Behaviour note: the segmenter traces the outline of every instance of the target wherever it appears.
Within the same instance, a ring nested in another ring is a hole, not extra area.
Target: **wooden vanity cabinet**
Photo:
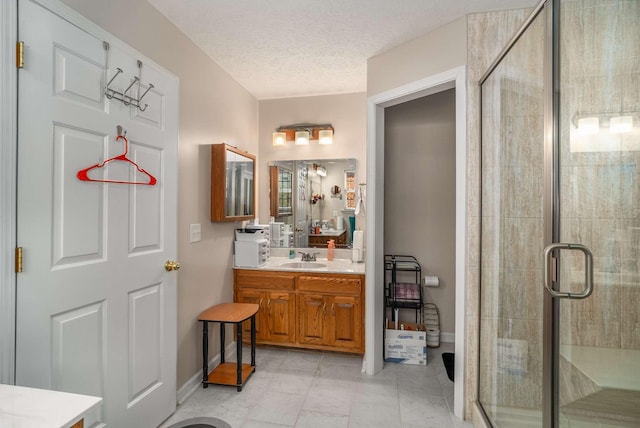
[[[328,350],[364,354],[364,276],[348,274],[311,274],[307,272],[292,272],[249,270],[238,270],[234,271],[234,298],[236,302],[255,303],[261,307],[256,318],[257,326],[257,344],[285,345],[293,347]],[[243,326],[248,332],[249,325]]]
[[[332,276],[316,276],[300,275],[297,282],[298,298],[299,343],[323,345],[342,351],[359,350],[363,347],[363,337],[362,284],[361,277],[352,275]]]
[[[289,343],[295,341],[295,295],[292,291],[294,287],[294,279],[289,276],[275,275],[266,273],[256,275],[259,271],[246,270],[242,271],[234,270],[234,301],[244,303],[254,303],[259,305],[259,309],[256,315],[256,337],[257,343]],[[243,340],[249,343],[250,335],[250,322],[244,322],[243,327]]]

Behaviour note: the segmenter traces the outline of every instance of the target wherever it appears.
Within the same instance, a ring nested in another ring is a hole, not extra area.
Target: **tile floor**
[[[453,383],[448,380],[441,358],[442,352],[453,352],[453,344],[444,343],[438,348],[428,350],[428,366],[420,366],[389,364],[376,376],[361,374],[362,358],[339,354],[270,348],[258,348],[256,354],[256,370],[240,393],[233,387],[210,385],[208,389],[198,388],[161,427],[165,427],[185,419],[204,416],[221,418],[234,428],[273,427],[315,427],[418,428],[454,428],[473,427],[470,423],[461,422],[453,414]],[[249,348],[244,348],[243,359],[248,362]]]

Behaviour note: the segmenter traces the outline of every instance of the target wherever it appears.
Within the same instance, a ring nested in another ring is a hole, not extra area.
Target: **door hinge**
[[[16,44],[16,66],[19,70],[20,69],[24,67],[24,42],[19,40]]]
[[[23,248],[21,247],[16,247],[15,252],[15,272],[20,274],[23,270]]]

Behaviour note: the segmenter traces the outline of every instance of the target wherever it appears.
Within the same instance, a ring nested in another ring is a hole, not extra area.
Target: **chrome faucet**
[[[301,261],[316,261],[316,255],[320,253],[319,252],[307,253],[299,251],[299,252],[302,256]]]

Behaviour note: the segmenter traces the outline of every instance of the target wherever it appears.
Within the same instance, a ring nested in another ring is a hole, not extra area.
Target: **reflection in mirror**
[[[352,223],[349,218],[354,217],[356,172],[356,159],[325,159],[316,160],[274,161],[269,164],[270,183],[271,247],[304,247],[326,248],[329,240],[334,240],[337,248],[349,248],[352,241]]]
[[[216,222],[248,220],[255,217],[255,156],[251,154],[225,144],[212,144],[211,149],[211,220]]]
[[[227,150],[227,155],[225,213],[227,217],[249,216],[254,214],[254,195],[253,191],[254,171],[253,160],[243,155]]]

